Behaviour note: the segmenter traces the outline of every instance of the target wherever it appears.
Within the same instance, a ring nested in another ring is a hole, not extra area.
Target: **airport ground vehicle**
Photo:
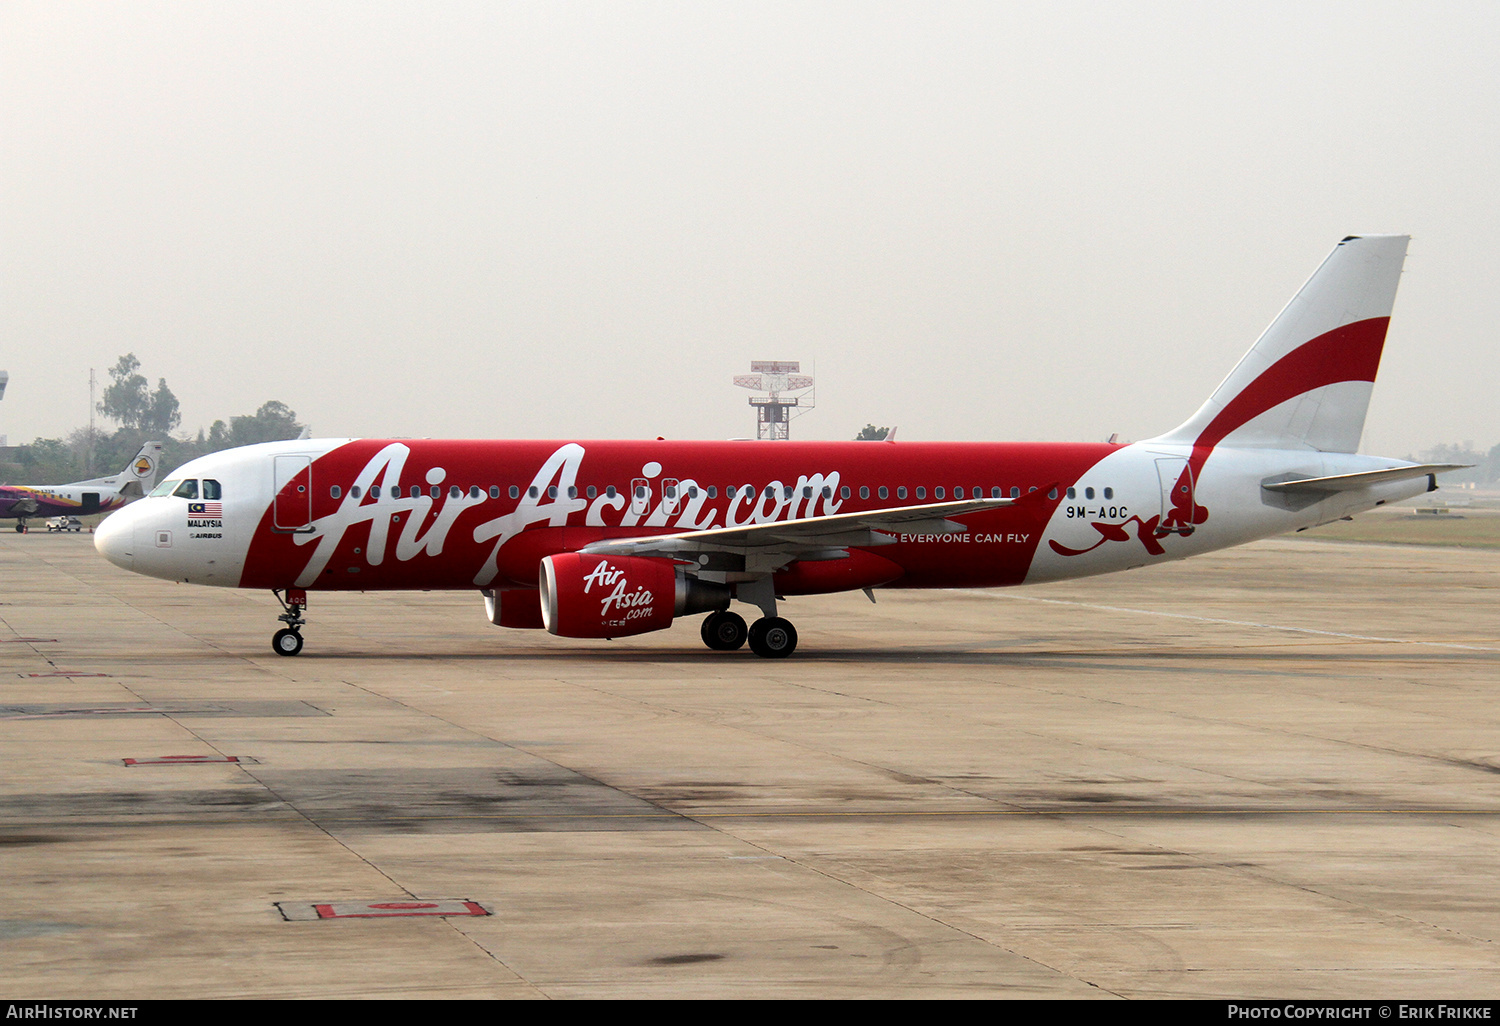
[[[46,521],[47,532],[81,532],[83,528],[82,522],[75,516],[58,516],[50,518]]]

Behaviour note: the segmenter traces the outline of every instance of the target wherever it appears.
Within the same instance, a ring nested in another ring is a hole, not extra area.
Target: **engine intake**
[[[727,586],[698,581],[670,560],[635,557],[605,557],[565,552],[541,559],[539,577],[542,617],[546,629],[554,635],[578,638],[610,638],[630,636],[668,628],[675,616],[726,608],[731,596]]]

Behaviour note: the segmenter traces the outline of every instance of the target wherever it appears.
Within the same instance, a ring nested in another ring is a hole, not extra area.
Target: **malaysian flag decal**
[[[188,504],[188,515],[192,518],[222,518],[222,502],[194,502]]]

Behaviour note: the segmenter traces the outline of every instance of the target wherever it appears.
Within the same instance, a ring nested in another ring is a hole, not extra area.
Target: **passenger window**
[[[189,499],[198,499],[198,482],[195,478],[182,481],[172,494],[177,497]]]
[[[919,499],[926,499],[926,490],[924,486],[919,486],[915,488],[915,497]]]
[[[390,487],[390,496],[393,498],[399,498],[402,493],[402,488],[398,485],[394,485]]]
[[[941,486],[934,487],[934,497],[940,500],[945,498],[945,489]]]
[[[206,500],[220,500],[222,495],[220,484],[217,480],[211,479],[203,479],[202,484],[202,497]]]
[[[597,490],[596,486],[591,485],[587,486],[586,493],[587,498],[591,500],[597,497]]]
[[[533,485],[528,488],[528,496],[533,499],[539,498],[539,491],[537,486]]]
[[[1067,498],[1071,500],[1076,498],[1076,488],[1070,486],[1067,490]]]
[[[357,485],[350,488],[350,496],[353,498],[361,498],[361,488]]]
[[[1105,487],[1103,494],[1105,499],[1113,499],[1114,495],[1113,489],[1110,487]]]
[[[1002,498],[1002,489],[998,486],[993,486],[991,489],[991,498]]]
[[[510,499],[518,499],[520,494],[519,487],[515,485],[510,485],[508,492]]]
[[[1095,491],[1093,487],[1087,487],[1085,490],[1085,498],[1091,500],[1095,497]]]
[[[706,492],[709,499],[717,499],[717,487],[711,485],[707,487]]]
[[[1014,499],[1015,498],[1019,498],[1020,494],[1020,490],[1018,486],[1012,486],[1010,490],[1010,497]]]
[[[578,491],[576,486],[569,486],[567,492],[568,499],[576,499],[578,496]]]
[[[897,499],[907,499],[907,490],[906,486],[898,486],[897,491]]]
[[[889,496],[889,492],[887,486],[879,486],[878,491],[878,497],[881,499],[887,499]]]
[[[956,486],[953,491],[953,495],[955,499],[964,499],[964,489],[960,486]]]
[[[434,499],[440,498],[442,494],[442,488],[438,485],[435,484],[430,487],[430,496]]]
[[[498,499],[500,496],[500,491],[499,486],[491,485],[488,490],[489,497],[492,499]]]
[[[612,485],[608,485],[606,488],[606,496],[611,499],[615,498],[617,494],[616,488]]]
[[[783,488],[783,499],[792,499],[795,490],[793,486],[789,485],[785,485]]]
[[[370,486],[369,493],[370,497],[378,499],[380,497],[381,491],[380,486]]]
[[[330,487],[330,498],[337,499],[341,498],[342,491],[340,486],[334,485]]]
[[[472,499],[478,499],[481,495],[481,489],[477,486],[471,486],[469,490],[469,497]]]

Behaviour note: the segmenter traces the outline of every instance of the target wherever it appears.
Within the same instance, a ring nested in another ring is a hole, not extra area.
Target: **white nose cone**
[[[128,570],[133,570],[134,526],[135,517],[125,515],[131,511],[127,509],[108,516],[94,531],[94,543],[97,551],[113,564]]]

